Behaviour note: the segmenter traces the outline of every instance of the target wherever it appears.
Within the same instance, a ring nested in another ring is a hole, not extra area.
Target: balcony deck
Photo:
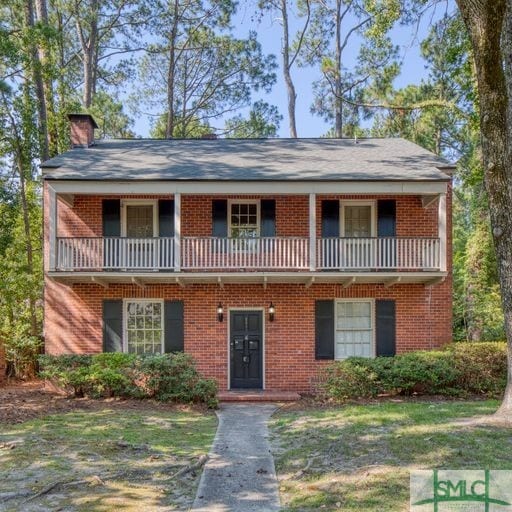
[[[440,242],[438,238],[328,238],[315,240],[315,251],[310,251],[310,238],[257,238],[245,239],[223,238],[125,238],[121,237],[65,238],[57,238],[56,270],[47,273],[51,277],[64,283],[93,282],[104,285],[130,282],[141,285],[156,283],[174,283],[183,286],[189,283],[261,283],[265,286],[270,283],[295,283],[309,286],[314,283],[336,282],[348,287],[355,283],[382,283],[388,286],[400,283],[415,283],[434,284],[446,277],[446,272],[441,272],[440,257]]]

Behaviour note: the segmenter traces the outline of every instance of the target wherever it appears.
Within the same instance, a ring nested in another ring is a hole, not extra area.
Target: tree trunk
[[[34,84],[37,101],[39,131],[40,157],[43,162],[49,158],[48,133],[48,123],[43,78],[38,50],[31,36],[31,42],[29,42],[29,49],[31,61],[32,76]],[[26,0],[25,7],[25,22],[28,29],[34,28],[35,22],[33,0]]]
[[[282,17],[283,29],[283,46],[282,50],[283,56],[283,71],[285,82],[287,88],[288,104],[289,127],[290,133],[290,137],[297,138],[295,111],[296,107],[296,93],[290,70],[290,57],[289,32],[287,6],[287,0],[281,0],[280,8]]]
[[[39,53],[39,60],[41,64],[45,103],[46,107],[47,125],[47,144],[49,156],[52,157],[58,153],[58,132],[55,108],[53,82],[49,72],[49,68],[55,66],[51,58],[49,49],[40,44],[38,49]],[[45,28],[49,29],[48,13],[46,0],[36,0],[36,13],[37,21],[42,24]]]
[[[166,138],[173,138],[175,117],[174,106],[175,80],[176,56],[176,43],[179,20],[178,18],[179,14],[179,0],[174,0],[173,15],[173,25],[170,33],[169,48],[169,64],[167,80],[167,111],[166,134]]]
[[[343,105],[342,98],[341,69],[341,14],[342,0],[337,0],[336,9],[336,41],[335,70],[335,96],[334,100],[335,104],[335,138],[342,138],[343,134],[343,120],[342,113]]]
[[[99,5],[99,0],[92,0],[90,7],[90,26],[88,26],[88,35],[87,40],[84,31],[84,27],[77,12],[76,17],[77,29],[81,43],[83,56],[83,75],[84,80],[83,99],[83,105],[87,110],[92,104],[95,89],[97,60],[96,55],[97,49],[98,27]]]
[[[492,231],[497,260],[508,347],[508,381],[503,402],[497,414],[512,417],[512,176],[509,168],[511,155],[507,119],[508,109],[507,88],[503,66],[501,42],[507,0],[457,0],[463,18],[471,39],[477,75],[480,110],[480,123],[484,171],[484,181],[488,196]],[[511,34],[504,34],[505,39],[509,39]]]

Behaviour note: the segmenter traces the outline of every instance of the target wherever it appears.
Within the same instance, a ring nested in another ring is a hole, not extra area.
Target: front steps
[[[218,393],[219,402],[285,402],[296,401],[300,399],[300,395],[298,393],[290,391],[278,391],[256,390],[232,390],[228,391],[222,391]]]

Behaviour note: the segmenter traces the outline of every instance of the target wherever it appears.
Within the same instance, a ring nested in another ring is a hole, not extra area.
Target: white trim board
[[[430,181],[426,182],[412,181],[356,181],[352,182],[334,181],[313,181],[309,182],[287,181],[260,182],[250,181],[228,181],[224,182],[214,181],[210,182],[200,181],[143,181],[137,182],[115,181],[94,181],[46,180],[47,185],[60,194],[128,195],[133,194],[157,194],[162,195],[179,193],[195,195],[201,194],[236,195],[246,194],[277,195],[309,195],[310,193],[323,194],[403,194],[428,195],[446,193],[448,184],[446,181]]]

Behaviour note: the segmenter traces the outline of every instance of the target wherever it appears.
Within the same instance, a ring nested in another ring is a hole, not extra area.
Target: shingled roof
[[[75,180],[155,180],[178,181],[189,180],[230,181],[442,181],[450,179],[447,172],[453,165],[415,144],[400,138],[369,138],[356,141],[349,139],[270,139],[156,140],[152,139],[100,140],[90,147],[73,149],[47,161],[42,164],[44,179]]]

